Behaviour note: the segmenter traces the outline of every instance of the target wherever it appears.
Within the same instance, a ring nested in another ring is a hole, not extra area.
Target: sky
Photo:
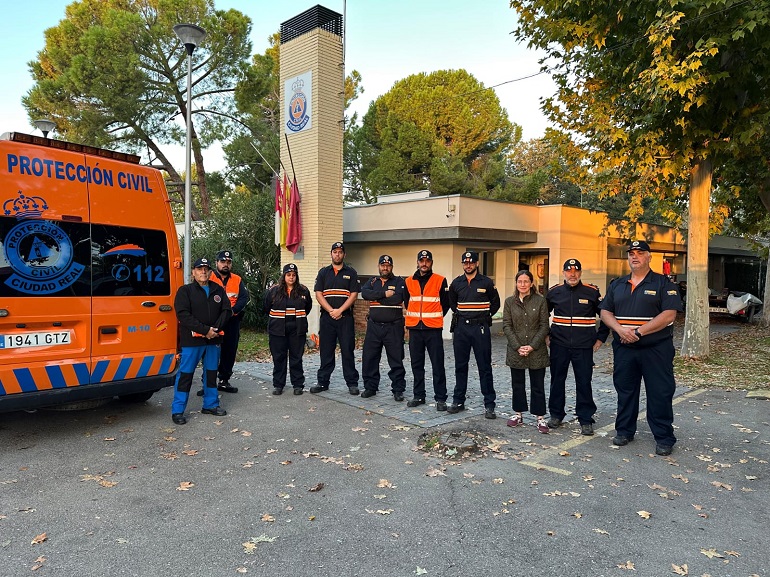
[[[488,87],[508,82],[494,89],[512,122],[522,126],[524,140],[541,137],[549,124],[539,109],[539,100],[555,93],[554,85],[547,75],[523,79],[539,72],[538,55],[514,39],[510,33],[515,28],[516,14],[505,0],[349,0],[308,0],[304,3],[272,0],[215,0],[216,9],[236,9],[250,17],[253,24],[251,37],[253,53],[264,53],[268,46],[268,37],[279,30],[280,24],[317,4],[346,15],[345,37],[346,72],[356,69],[361,75],[364,92],[350,109],[361,117],[373,100],[390,89],[394,83],[412,74],[445,69],[465,69]],[[4,34],[0,35],[0,53],[4,54],[3,90],[0,94],[0,133],[14,131],[39,134],[29,122],[21,100],[33,84],[27,65],[45,45],[44,31],[65,17],[66,0],[35,0],[24,2],[9,2],[4,7]],[[225,168],[220,146],[213,146],[203,153],[208,171]],[[171,160],[184,169],[184,147],[177,147],[167,151]]]

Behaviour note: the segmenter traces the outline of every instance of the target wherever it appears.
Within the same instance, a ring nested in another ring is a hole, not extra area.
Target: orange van
[[[137,156],[18,133],[0,135],[0,320],[0,412],[74,403],[116,396],[135,401],[147,400],[158,389],[173,385],[177,369],[177,322],[172,304],[177,290],[183,282],[182,261],[166,188],[159,170],[139,165]]]

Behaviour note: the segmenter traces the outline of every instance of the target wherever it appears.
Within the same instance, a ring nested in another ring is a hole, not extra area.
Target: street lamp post
[[[184,251],[183,255],[184,277],[187,280],[191,270],[191,151],[191,95],[192,73],[192,55],[196,47],[204,40],[206,33],[204,29],[192,24],[177,24],[172,28],[185,47],[187,55],[186,136],[185,159],[185,183],[184,232]]]

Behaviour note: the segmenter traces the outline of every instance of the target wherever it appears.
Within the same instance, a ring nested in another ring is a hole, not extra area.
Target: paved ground
[[[476,410],[429,427],[436,410],[426,405],[419,414],[408,411],[385,394],[368,400],[350,397],[336,381],[324,395],[272,396],[269,382],[251,375],[266,368],[239,364],[238,393],[221,399],[229,414],[222,419],[200,414],[197,396],[189,404],[190,423],[176,427],[170,420],[171,391],[167,388],[142,405],[109,404],[91,411],[0,414],[0,576],[37,575],[66,576],[214,576],[243,574],[265,576],[462,576],[661,575],[767,576],[770,565],[767,536],[770,442],[770,402],[727,390],[682,390],[675,401],[678,444],[671,458],[656,457],[647,425],[642,421],[636,441],[623,449],[611,446],[613,404],[610,383],[600,354],[596,387],[601,406],[595,437],[581,437],[574,425],[540,436],[533,427],[507,428],[504,420],[487,421],[478,412],[478,396],[470,401]],[[473,440],[481,449],[468,455],[421,451],[417,446],[448,434]]]

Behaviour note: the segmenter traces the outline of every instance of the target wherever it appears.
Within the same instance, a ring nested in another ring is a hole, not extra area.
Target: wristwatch
[[[634,333],[637,337],[641,339],[643,335],[640,333],[638,328],[637,327],[634,331]]]

